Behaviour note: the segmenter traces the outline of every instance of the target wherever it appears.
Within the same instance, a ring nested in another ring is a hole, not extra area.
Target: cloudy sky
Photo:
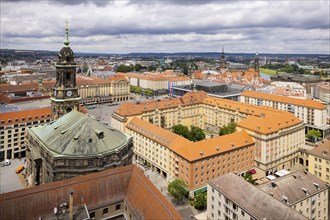
[[[1,32],[0,48],[16,49],[59,50],[63,45],[65,21],[69,21],[70,45],[75,52],[94,52],[117,53],[144,52],[220,52],[223,45],[226,52],[255,52],[257,48],[260,53],[317,53],[330,54],[330,0],[251,1],[189,0],[120,0],[113,1],[65,0],[50,1],[41,0],[0,0]]]

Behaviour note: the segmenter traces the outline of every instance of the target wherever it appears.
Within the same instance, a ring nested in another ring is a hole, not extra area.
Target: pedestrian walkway
[[[171,202],[176,209],[181,215],[184,219],[197,219],[194,217],[198,215],[203,212],[198,210],[197,210],[192,206],[189,203],[188,199],[184,199],[184,200],[178,203],[169,193],[167,189],[168,183],[165,177],[162,176],[156,172],[150,169],[145,171],[144,172],[144,173],[149,179],[159,190],[169,202]]]

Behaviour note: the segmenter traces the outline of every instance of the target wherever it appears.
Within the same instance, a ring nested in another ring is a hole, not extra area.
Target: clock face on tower
[[[68,92],[66,93],[69,98],[72,94],[72,91],[68,90],[70,91],[66,91]]]

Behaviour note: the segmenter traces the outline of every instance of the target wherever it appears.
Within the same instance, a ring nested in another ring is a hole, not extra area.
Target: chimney
[[[73,196],[74,190],[73,192],[72,186],[69,192],[69,220],[73,220]]]

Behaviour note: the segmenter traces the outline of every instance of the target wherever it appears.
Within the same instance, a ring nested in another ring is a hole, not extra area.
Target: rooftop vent
[[[219,151],[221,149],[218,147],[216,147],[216,150]]]
[[[202,152],[200,152],[200,154],[202,157],[204,153]]]
[[[62,135],[68,131],[68,129],[66,129],[62,131],[61,132]]]
[[[273,181],[271,181],[271,185],[273,188],[277,186],[275,182]]]
[[[104,132],[100,130],[96,129],[98,130],[95,130],[95,132],[97,136],[99,139],[103,139],[104,137]]]
[[[306,195],[308,195],[308,190],[307,189],[302,187],[301,189],[303,190]]]
[[[304,173],[307,175],[308,172],[305,168]]]
[[[320,189],[320,187],[318,183],[314,182],[313,183],[318,190]]]
[[[273,196],[273,192],[270,192],[270,195]]]
[[[234,147],[236,145],[233,143],[231,143],[231,146]]]
[[[294,174],[293,175],[293,176],[296,180],[297,176]]]
[[[288,197],[284,196],[282,196],[282,199],[287,205],[288,201]]]
[[[74,140],[77,140],[79,138],[80,134],[81,133],[77,133],[74,137]]]
[[[88,141],[90,144],[92,142],[92,138],[89,138]]]
[[[248,143],[248,141],[249,140],[245,139],[245,143]]]

